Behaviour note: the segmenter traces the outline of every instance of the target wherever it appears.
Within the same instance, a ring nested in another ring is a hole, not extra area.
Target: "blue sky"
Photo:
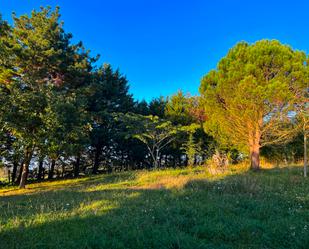
[[[59,1],[53,0],[0,0],[0,10],[4,19],[11,20],[11,14],[13,10],[18,15],[31,12],[31,10],[40,6],[60,6],[66,32],[71,32],[74,36],[74,41],[82,40],[87,48],[91,50],[93,54],[101,54],[100,63],[107,62],[112,64],[114,68],[120,68],[121,72],[127,76],[130,84],[130,91],[136,99],[149,99],[162,95],[171,95],[180,89],[197,95],[201,77],[211,69],[215,68],[218,61],[226,54],[228,50],[239,41],[253,42],[262,38],[277,39],[284,43],[290,44],[294,48],[308,52],[309,48],[309,1],[303,0],[284,1],[270,0],[266,1],[224,0],[190,0],[186,1],[178,0],[66,0]]]

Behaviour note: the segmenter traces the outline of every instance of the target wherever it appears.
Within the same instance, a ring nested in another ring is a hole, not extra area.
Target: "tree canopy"
[[[308,59],[306,54],[274,40],[264,40],[251,44],[242,42],[233,47],[219,63],[217,69],[209,72],[202,80],[200,88],[200,96],[192,96],[179,91],[172,96],[155,98],[150,101],[136,101],[129,91],[129,82],[119,69],[115,69],[107,63],[100,65],[98,61],[99,56],[92,57],[89,50],[84,47],[82,42],[72,43],[72,34],[65,32],[60,16],[59,8],[53,9],[46,7],[29,15],[13,16],[13,25],[0,18],[0,150],[1,166],[9,169],[12,183],[24,188],[28,180],[42,180],[46,178],[73,177],[88,174],[107,173],[118,170],[192,166],[206,163],[215,153],[224,157],[233,154],[234,158],[244,158],[249,153],[253,169],[260,168],[259,157],[261,147],[264,156],[274,155],[282,147],[282,143],[288,142],[287,148],[299,148],[301,132],[307,139],[308,113]],[[288,149],[290,154],[299,157],[306,153]]]
[[[252,168],[258,169],[260,165],[259,156],[259,152],[260,148],[266,145],[286,141],[291,135],[290,128],[293,124],[291,117],[293,109],[294,89],[303,82],[307,82],[306,65],[305,67],[306,57],[305,53],[294,50],[290,47],[275,40],[262,40],[250,45],[244,42],[239,43],[233,48],[229,52],[219,63],[217,69],[210,72],[203,78],[200,89],[203,105],[207,114],[206,130],[212,134],[221,141],[235,145],[241,150],[249,151],[250,155]]]

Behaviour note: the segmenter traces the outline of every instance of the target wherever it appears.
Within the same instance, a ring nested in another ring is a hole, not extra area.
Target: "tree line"
[[[226,57],[219,62],[217,69],[210,72],[201,80],[200,96],[190,96],[180,91],[170,97],[155,98],[150,102],[135,100],[129,92],[128,80],[120,71],[114,69],[108,64],[98,65],[99,56],[93,57],[81,42],[72,43],[72,34],[65,32],[60,18],[59,7],[54,10],[48,7],[18,17],[13,14],[13,25],[0,18],[0,149],[1,165],[9,169],[10,182],[24,188],[28,180],[38,180],[71,177],[77,177],[82,174],[108,173],[113,171],[188,166],[203,164],[215,155],[232,163],[244,159],[248,155],[253,169],[260,168],[259,151],[266,157],[274,159],[296,161],[304,156],[303,142],[302,138],[306,139],[308,127],[308,56],[303,52],[295,50],[276,41],[263,40],[252,44],[241,42],[229,51]]]

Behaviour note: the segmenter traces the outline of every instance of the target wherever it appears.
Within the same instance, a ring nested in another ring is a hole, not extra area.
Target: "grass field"
[[[45,248],[90,248],[94,249],[105,248],[218,248],[309,248],[309,180],[302,178],[300,167],[290,167],[260,170],[260,172],[248,172],[246,167],[235,166],[224,172],[219,172],[205,168],[166,170],[148,172],[144,171],[128,172],[69,180],[47,182],[28,185],[26,191],[13,188],[0,189],[0,249]]]

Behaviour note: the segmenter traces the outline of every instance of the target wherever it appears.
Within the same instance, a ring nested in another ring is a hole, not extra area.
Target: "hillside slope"
[[[19,190],[12,188],[0,189],[0,249],[45,248],[152,248],[309,248],[309,180],[301,177],[301,168],[296,167],[271,169],[266,169],[259,172],[248,172],[245,168],[236,166],[223,173],[203,168],[167,170],[147,172],[146,171],[128,172],[69,180],[65,180],[30,184],[26,190]]]

